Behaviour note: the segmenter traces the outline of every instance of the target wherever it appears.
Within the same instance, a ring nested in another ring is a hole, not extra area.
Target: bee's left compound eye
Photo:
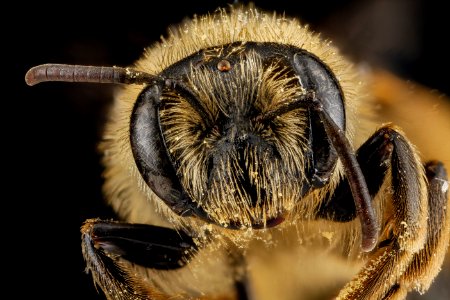
[[[323,62],[306,52],[302,52],[294,54],[293,59],[292,66],[298,75],[303,88],[307,90],[312,90],[323,106],[323,108],[338,127],[344,131],[345,131],[345,112],[342,93],[341,89],[334,75]]]

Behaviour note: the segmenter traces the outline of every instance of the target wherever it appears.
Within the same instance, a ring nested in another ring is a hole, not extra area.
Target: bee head
[[[340,129],[345,130],[345,115],[342,94],[338,84],[333,75],[319,59],[304,50],[295,47],[271,43],[256,43],[248,42],[224,45],[200,51],[167,68],[159,75],[162,79],[147,86],[140,94],[133,111],[130,130],[132,149],[138,168],[146,182],[155,193],[178,214],[187,216],[193,215],[225,227],[237,228],[248,227],[259,228],[277,225],[312,190],[327,184],[336,164],[337,156],[316,113],[309,108],[313,98],[320,97],[324,108]]]

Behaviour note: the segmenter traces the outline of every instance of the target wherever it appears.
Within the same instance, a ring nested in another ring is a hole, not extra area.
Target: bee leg
[[[237,300],[248,300],[253,299],[248,280],[247,278],[243,278],[236,281],[235,282],[235,288]]]
[[[428,290],[434,278],[436,277],[440,270],[448,248],[450,239],[450,212],[447,192],[449,185],[446,170],[441,162],[431,161],[425,165],[425,170],[428,181],[428,205],[427,236],[424,247],[414,254],[411,263],[408,265],[406,270],[398,281],[396,290],[391,297],[386,297],[386,299],[399,299],[401,295],[405,295],[410,290],[415,289],[421,294]]]
[[[442,262],[442,258],[432,258],[434,253],[426,254],[428,250],[438,249],[432,244],[436,243],[444,245],[448,244],[448,220],[447,213],[437,213],[438,210],[444,211],[447,204],[446,187],[447,183],[443,168],[435,164],[436,176],[428,174],[430,181],[428,185],[423,167],[413,147],[403,135],[399,129],[391,125],[386,125],[380,129],[364,144],[370,149],[374,149],[371,145],[377,145],[372,141],[383,140],[387,149],[391,151],[386,160],[380,160],[378,164],[386,164],[390,167],[385,173],[385,182],[388,187],[381,190],[379,200],[383,202],[384,215],[378,217],[383,220],[380,237],[377,246],[369,255],[365,266],[340,292],[337,299],[403,299],[411,288],[418,288],[411,272],[416,271],[424,276],[429,283],[434,278],[436,271]],[[421,267],[420,258],[430,260],[432,267]],[[435,228],[443,224],[447,224],[442,227],[443,233]],[[440,225],[430,225],[431,222]]]
[[[83,254],[87,264],[87,271],[91,272],[95,283],[100,286],[108,299],[152,299],[161,300],[170,298],[161,293],[148,282],[143,281],[133,271],[130,263],[154,269],[165,270],[171,270],[183,267],[198,249],[192,238],[184,232],[162,227],[140,224],[130,224],[92,219],[86,221],[81,228],[82,236],[82,246]]]
[[[247,266],[246,260],[239,249],[231,248],[229,254],[229,263],[232,268],[234,272],[233,276],[234,278],[234,288],[235,300],[249,300],[254,299],[251,282],[249,279],[247,269],[245,266]]]

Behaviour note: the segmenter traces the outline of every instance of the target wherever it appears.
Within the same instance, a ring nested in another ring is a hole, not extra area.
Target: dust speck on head
[[[441,188],[442,193],[446,193],[448,190],[449,186],[449,182],[444,180]]]

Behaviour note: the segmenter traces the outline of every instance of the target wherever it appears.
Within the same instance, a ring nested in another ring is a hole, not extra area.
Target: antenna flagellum
[[[42,82],[56,81],[67,82],[103,83],[132,84],[146,84],[162,80],[160,77],[143,72],[128,68],[74,65],[60,64],[44,64],[32,68],[25,74],[25,80],[28,85],[32,86]]]

